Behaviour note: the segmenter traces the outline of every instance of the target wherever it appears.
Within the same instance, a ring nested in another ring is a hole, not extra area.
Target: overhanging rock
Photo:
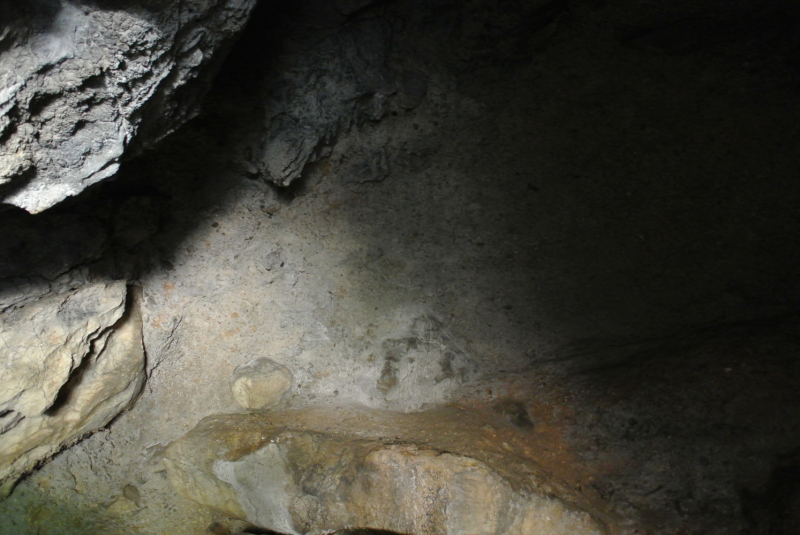
[[[31,0],[24,2],[0,0],[0,201],[37,213],[116,173],[123,155],[148,147],[197,114],[200,98],[209,86],[224,51],[244,25],[256,0],[206,0],[188,3],[168,0]]]

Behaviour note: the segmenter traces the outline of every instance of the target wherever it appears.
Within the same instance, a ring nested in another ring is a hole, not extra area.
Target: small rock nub
[[[260,358],[237,367],[234,371],[232,377],[232,392],[235,399],[242,407],[252,410],[261,410],[274,407],[291,388],[293,381],[291,372],[285,367],[267,358]]]

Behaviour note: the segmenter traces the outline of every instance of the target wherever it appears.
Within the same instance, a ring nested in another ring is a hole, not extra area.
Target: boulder
[[[241,30],[257,0],[205,0],[191,3],[162,0],[30,0],[25,2],[0,1],[0,185],[0,202],[15,205],[35,214],[116,173],[122,156],[149,147],[198,113],[200,101],[220,63],[222,54]]]

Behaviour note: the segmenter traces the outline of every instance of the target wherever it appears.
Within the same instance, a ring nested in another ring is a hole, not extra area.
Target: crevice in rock
[[[102,358],[109,337],[121,326],[131,321],[132,315],[140,312],[134,309],[137,305],[137,300],[133,294],[136,290],[129,286],[127,293],[124,314],[111,326],[96,334],[90,345],[92,351],[84,357],[81,362],[71,373],[69,379],[60,388],[52,404],[42,415],[49,417],[56,417],[64,411],[71,410],[75,395],[80,391],[85,374],[97,365],[97,359]]]
[[[8,431],[12,429],[23,419],[24,419],[24,415],[18,412],[11,410],[6,410],[1,412],[0,413],[0,434],[6,433]]]
[[[742,490],[744,513],[751,523],[750,532],[756,535],[766,534],[775,535],[791,535],[800,531],[800,449],[780,456],[776,463],[773,472],[765,486],[757,492]]]

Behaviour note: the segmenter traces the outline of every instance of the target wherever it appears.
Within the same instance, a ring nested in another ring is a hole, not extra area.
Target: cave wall
[[[0,306],[6,358],[39,362],[38,368],[8,367],[0,379],[25,378],[0,407],[0,439],[22,445],[13,433],[47,427],[33,455],[7,457],[6,489],[36,463],[99,428],[29,477],[0,505],[13,530],[198,533],[256,524],[281,531],[321,529],[369,517],[344,514],[320,484],[348,474],[370,474],[360,453],[331,468],[340,451],[377,451],[370,460],[402,451],[422,456],[426,477],[456,477],[426,458],[447,454],[475,468],[478,488],[493,488],[520,512],[529,502],[583,523],[583,532],[730,533],[792,525],[794,486],[779,474],[794,469],[798,439],[796,333],[796,187],[798,15],[788,3],[682,3],[632,7],[614,2],[405,2],[262,2],[216,77],[200,115],[152,150],[123,164],[115,179],[34,215],[13,208],[0,213]],[[133,9],[111,1],[80,17],[164,17],[163,72],[186,73],[185,93],[155,80],[130,152],[155,142],[194,114],[222,53],[187,70],[179,50],[201,25],[213,50],[240,29],[251,4],[209,3],[179,19],[173,2]],[[280,474],[294,485],[290,518],[271,525],[242,506],[265,498],[279,468],[258,459],[296,447],[259,444],[224,461],[246,466],[237,477],[212,468],[224,455],[207,444],[184,449],[219,414],[263,411],[264,436],[313,436],[327,453]],[[85,84],[47,101],[68,121],[87,121],[82,114]],[[30,205],[11,201],[32,213],[56,203],[37,166]],[[109,389],[86,404],[72,404],[95,376]],[[256,490],[205,496],[191,481]],[[57,153],[77,143],[86,162],[95,157],[78,136],[64,133],[65,145],[47,145]],[[16,157],[38,146],[12,135],[2,147]],[[498,516],[488,498],[473,506],[508,528],[518,516]],[[125,325],[136,331],[128,350],[110,351]],[[32,114],[8,131],[49,130]],[[425,414],[417,428],[394,419],[395,412]],[[440,518],[433,533],[463,533]],[[126,114],[117,110],[112,128],[128,129]],[[398,501],[412,508],[415,496],[398,491]],[[269,427],[282,417],[290,431]],[[8,39],[45,39],[36,32]],[[351,421],[336,420],[358,406]],[[72,425],[62,432],[59,413]]]

